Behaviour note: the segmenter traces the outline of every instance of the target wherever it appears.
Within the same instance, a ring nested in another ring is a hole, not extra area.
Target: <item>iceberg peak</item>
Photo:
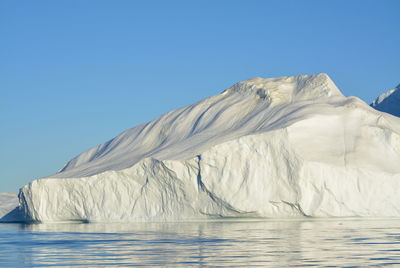
[[[287,76],[276,78],[265,78],[257,77],[237,83],[223,92],[223,94],[232,94],[236,93],[246,95],[253,95],[261,99],[266,100],[272,103],[284,103],[302,100],[314,100],[316,99],[337,96],[343,97],[341,92],[327,74],[323,73],[318,73],[320,74],[308,75]]]

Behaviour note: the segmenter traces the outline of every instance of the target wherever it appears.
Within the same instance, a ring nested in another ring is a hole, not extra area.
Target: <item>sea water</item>
[[[143,265],[148,266],[243,266],[282,267],[316,266],[321,267],[345,266],[400,265],[400,220],[356,219],[307,219],[255,220],[236,219],[201,222],[111,224],[99,223],[15,224],[0,224],[0,267],[85,266],[85,267],[114,266],[126,267]]]

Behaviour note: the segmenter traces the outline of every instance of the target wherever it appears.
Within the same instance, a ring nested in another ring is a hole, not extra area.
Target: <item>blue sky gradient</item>
[[[369,103],[378,95],[400,83],[400,15],[400,1],[310,1],[259,1],[255,0],[201,1],[10,1],[0,1],[0,192],[17,192],[18,188],[32,180],[54,173],[74,156],[113,137],[124,130],[150,120],[168,111],[219,93],[236,82],[257,76],[272,77],[301,74],[328,73],[345,95],[355,95]]]

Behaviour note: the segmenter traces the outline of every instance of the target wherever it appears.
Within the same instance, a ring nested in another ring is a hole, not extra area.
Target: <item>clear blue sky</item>
[[[17,192],[20,187],[34,179],[55,173],[67,161],[84,150],[97,145],[140,123],[148,121],[163,113],[218,93],[238,81],[257,76],[269,77],[327,72],[345,95],[355,95],[369,102],[382,92],[400,83],[400,0],[357,1],[258,1],[254,0],[170,1],[43,1],[25,1],[5,0],[0,3],[0,191]]]

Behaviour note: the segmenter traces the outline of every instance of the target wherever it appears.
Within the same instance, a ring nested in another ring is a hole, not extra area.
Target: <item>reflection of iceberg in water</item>
[[[17,235],[28,235],[30,247],[23,247],[25,265],[79,265],[90,266],[119,265],[123,266],[134,265],[153,265],[186,266],[193,265],[220,266],[259,265],[277,267],[285,267],[293,265],[303,266],[313,264],[319,266],[330,265],[337,266],[368,265],[380,263],[400,263],[400,259],[397,253],[400,245],[399,222],[395,221],[340,219],[342,220],[285,220],[263,221],[227,221],[171,223],[97,224],[53,224],[21,225],[13,239],[23,239]],[[0,259],[6,246],[0,244]]]

